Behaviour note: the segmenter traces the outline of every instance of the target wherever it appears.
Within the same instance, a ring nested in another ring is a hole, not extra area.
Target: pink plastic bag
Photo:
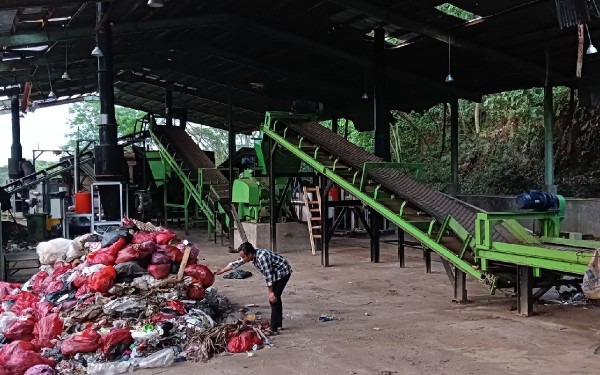
[[[36,352],[37,348],[29,342],[18,340],[4,346],[0,350],[0,364],[10,375],[23,375],[30,368],[37,365],[48,365],[52,367],[56,365],[55,361],[51,360]]]
[[[163,279],[169,276],[170,272],[171,266],[170,264],[152,264],[147,267],[148,272],[151,276],[158,280]]]
[[[67,356],[71,357],[78,353],[93,353],[97,350],[100,345],[100,341],[101,337],[97,332],[92,329],[86,329],[80,333],[72,336],[63,341],[61,345],[61,353]]]
[[[53,313],[41,319],[35,324],[34,331],[35,339],[31,342],[35,345],[41,348],[48,348],[55,347],[51,341],[59,337],[62,332],[63,328],[63,324],[58,314],[57,313]]]
[[[12,322],[8,327],[4,333],[5,338],[9,340],[20,340],[31,341],[34,337],[33,333],[36,321],[35,317],[29,316],[24,319],[18,319]]]
[[[168,244],[171,240],[175,239],[176,237],[175,233],[168,231],[164,231],[166,232],[157,232],[156,235],[156,242],[160,245],[164,245]]]
[[[31,280],[32,280],[31,284],[32,290],[36,293],[42,293],[46,288],[50,279],[49,274],[45,271],[40,271],[33,276]]]
[[[133,234],[131,242],[133,244],[140,244],[149,241],[155,242],[157,237],[153,234],[155,233],[142,232],[138,232],[134,234]]]
[[[146,258],[151,255],[151,251],[147,251],[141,244],[130,244],[126,246],[126,247],[119,251],[118,255],[115,261],[115,264],[125,263],[126,262],[138,260]]]

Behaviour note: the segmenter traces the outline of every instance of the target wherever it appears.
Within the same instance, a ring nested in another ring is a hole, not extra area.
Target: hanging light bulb
[[[451,40],[449,36],[448,41],[448,74],[445,79],[445,83],[453,83],[454,81],[454,79],[452,75],[451,74]]]
[[[47,64],[47,69],[48,77],[49,81],[50,91],[48,95],[48,99],[56,99],[56,95],[53,90],[52,85],[51,79],[50,76],[49,67]]]
[[[159,8],[164,6],[162,0],[148,0],[147,5],[148,6],[154,8]]]
[[[365,74],[364,83],[364,91],[361,97],[361,99],[366,100],[370,99],[369,98],[367,91],[367,79]]]
[[[65,44],[65,71],[61,77],[61,79],[66,80],[71,80],[71,78],[68,73],[68,45]]]
[[[588,38],[590,43],[586,51],[586,54],[589,55],[597,53],[598,51],[594,46],[592,43],[591,36],[589,32],[589,29],[587,24],[585,24],[586,32],[587,30]]]
[[[102,51],[97,44],[93,50],[92,49],[91,55],[95,57],[102,57],[104,56]]]

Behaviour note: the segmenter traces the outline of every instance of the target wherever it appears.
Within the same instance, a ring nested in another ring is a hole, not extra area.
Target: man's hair
[[[242,251],[245,255],[254,254],[256,253],[256,251],[252,244],[248,242],[245,242],[241,244],[238,249],[238,252]]]

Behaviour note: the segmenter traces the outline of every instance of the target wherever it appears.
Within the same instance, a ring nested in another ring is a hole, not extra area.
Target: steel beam
[[[531,267],[523,266],[518,265],[517,268],[517,314],[524,316],[529,316],[533,315],[533,297],[532,293],[533,285],[533,273]]]
[[[23,7],[36,7],[49,6],[54,7],[67,4],[81,4],[89,2],[94,2],[96,1],[84,0],[3,0],[0,4],[0,9],[13,9]],[[102,0],[105,2],[113,0]]]
[[[331,1],[346,8],[354,9],[372,17],[376,18],[404,29],[407,29],[425,36],[446,43],[450,43],[456,47],[469,50],[492,61],[498,61],[511,66],[518,70],[536,77],[542,84],[545,73],[545,68],[529,62],[501,52],[492,49],[463,38],[457,37],[448,32],[444,32],[414,18],[410,18],[401,14],[394,12],[365,0],[333,0]]]

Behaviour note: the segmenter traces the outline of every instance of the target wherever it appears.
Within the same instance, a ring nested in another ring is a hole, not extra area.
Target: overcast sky
[[[41,108],[32,113],[27,113],[24,118],[21,118],[21,144],[23,148],[23,157],[28,160],[32,160],[32,153],[34,149],[47,149],[49,150],[58,149],[67,142],[64,135],[67,131],[68,105],[59,105],[53,107],[45,108]],[[7,165],[10,155],[12,142],[11,117],[10,113],[5,115],[0,115],[0,166]],[[53,155],[52,153],[46,152],[39,157],[38,160],[58,160],[58,156]]]

